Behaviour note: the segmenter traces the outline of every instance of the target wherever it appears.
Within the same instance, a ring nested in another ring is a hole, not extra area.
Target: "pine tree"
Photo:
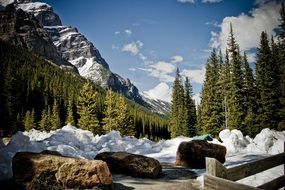
[[[35,128],[35,124],[34,113],[34,108],[31,112],[28,110],[25,115],[23,123],[24,123],[25,132],[26,131],[28,131],[32,129],[33,128]]]
[[[177,67],[176,75],[173,87],[172,96],[170,117],[169,128],[171,134],[171,138],[174,138],[180,135],[181,131],[180,129],[183,123],[183,104],[184,100],[183,97],[184,95],[180,72],[178,68]]]
[[[256,132],[255,128],[256,124],[255,118],[256,114],[256,90],[254,85],[254,81],[253,72],[249,65],[247,58],[246,53],[244,53],[242,65],[243,77],[243,88],[244,102],[243,106],[244,108],[245,118],[242,124],[243,124],[243,128],[245,133],[249,135],[254,135]]]
[[[43,109],[41,116],[41,121],[40,119],[39,125],[40,129],[44,131],[48,131],[50,130],[52,126],[51,121],[51,117],[50,108],[48,105],[47,109]]]
[[[52,108],[51,123],[51,130],[55,130],[60,128],[61,127],[61,123],[59,115],[59,107],[56,99],[55,98],[54,103]]]
[[[78,126],[83,129],[85,129],[91,131],[96,134],[100,134],[101,133],[101,129],[99,124],[97,108],[97,97],[98,95],[93,86],[91,82],[86,82],[82,87],[78,98],[78,102],[77,109],[80,116],[80,118],[78,122]]]
[[[75,126],[75,123],[73,113],[73,103],[71,99],[69,99],[67,107],[67,109],[66,122],[64,123],[69,124],[71,124],[69,125]]]
[[[217,94],[219,95],[219,99],[221,108],[221,116],[220,114],[221,125],[222,129],[228,128],[228,111],[229,105],[228,105],[230,86],[231,77],[230,74],[230,67],[228,50],[226,49],[225,61],[220,61],[219,74],[218,83],[217,81],[218,88],[218,90]],[[220,55],[220,60],[222,59]]]
[[[109,90],[108,90],[106,95],[105,102],[105,109],[104,113],[105,117],[103,119],[104,124],[103,128],[106,134],[112,130],[117,130],[119,126],[118,120],[117,119],[117,115],[119,111],[117,105],[117,97],[115,93],[113,91]]]
[[[201,113],[200,111],[203,130],[203,133],[210,133],[214,135],[217,135],[221,126],[220,120],[221,108],[220,104],[218,101],[218,70],[219,64],[218,57],[215,50],[213,50],[206,66],[206,70],[205,79],[201,94]]]
[[[184,115],[185,123],[185,128],[183,131],[183,135],[186,136],[190,136],[192,137],[196,135],[195,125],[196,125],[197,120],[195,103],[193,99],[193,91],[192,86],[189,81],[189,79],[187,76],[185,80],[184,91],[185,89],[184,102],[185,108],[184,112],[185,116]]]
[[[258,96],[258,112],[257,121],[260,125],[260,129],[266,127],[276,129],[278,121],[278,110],[276,110],[278,106],[278,93],[276,87],[277,82],[276,75],[275,70],[276,72],[276,65],[272,61],[272,53],[270,49],[269,44],[266,33],[262,31],[261,35],[260,46],[257,53],[256,74],[256,81]]]
[[[135,134],[135,129],[132,117],[131,116],[129,113],[127,106],[127,105],[123,96],[119,96],[118,98],[117,107],[118,115],[117,113],[118,121],[118,125],[119,131],[120,131],[122,135],[134,136]]]
[[[228,103],[228,124],[229,128],[234,129],[238,129],[243,130],[241,127],[242,120],[244,119],[243,110],[243,82],[241,66],[241,57],[238,46],[235,39],[232,27],[232,25],[230,25],[230,31],[228,43],[228,47],[230,58],[230,68],[231,76],[229,96]]]
[[[280,26],[281,30],[279,37],[280,41],[278,48],[279,52],[279,63],[280,79],[279,77],[280,99],[279,97],[280,106],[279,113],[278,111],[279,117],[278,130],[285,130],[285,10],[283,2],[280,11],[281,22]]]

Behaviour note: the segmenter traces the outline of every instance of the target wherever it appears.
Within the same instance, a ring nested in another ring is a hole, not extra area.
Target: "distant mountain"
[[[170,111],[171,104],[165,101],[158,99],[153,98],[146,94],[147,93],[142,92],[141,95],[144,101],[148,104],[150,109],[157,113],[161,114],[162,115],[167,115]]]
[[[45,3],[35,2],[33,4],[31,0],[0,0],[0,1],[4,6],[14,1],[17,11],[15,12],[21,12],[20,18],[24,22],[28,16],[32,19],[36,18],[38,22],[33,21],[34,30],[33,36],[41,36],[46,40],[48,44],[53,43],[53,45],[48,48],[43,48],[42,43],[36,43],[38,39],[36,38],[32,40],[34,43],[28,45],[29,49],[44,56],[46,49],[50,50],[52,46],[52,51],[48,51],[46,57],[53,62],[57,63],[54,58],[60,57],[59,65],[65,65],[60,62],[64,61],[68,65],[76,68],[81,76],[91,80],[95,83],[106,89],[111,89],[140,104],[150,109],[154,112],[165,114],[169,108],[169,104],[159,100],[152,100],[150,97],[142,96],[136,86],[132,84],[129,79],[125,79],[117,74],[113,73],[110,69],[108,63],[101,56],[98,50],[84,35],[79,32],[77,28],[69,26],[63,26],[59,16],[53,12],[53,8],[49,5]],[[21,36],[20,31],[12,30],[11,34],[17,34],[17,36]],[[9,41],[16,45],[20,44],[13,41],[13,37],[12,36]],[[5,21],[0,21],[2,24],[12,22],[6,19]],[[2,33],[0,31],[0,38],[6,35],[4,30]],[[26,44],[30,40],[24,40]],[[30,33],[25,30],[26,35]],[[30,30],[31,27],[22,27],[27,28]],[[39,34],[35,33],[40,30]],[[21,15],[25,16],[21,18]],[[52,59],[48,57],[54,57]]]

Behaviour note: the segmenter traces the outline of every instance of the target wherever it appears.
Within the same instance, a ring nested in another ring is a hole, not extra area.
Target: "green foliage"
[[[194,100],[192,98],[193,94],[191,85],[188,78],[187,77],[184,85],[183,87],[181,75],[180,74],[179,69],[177,69],[176,76],[173,87],[172,100],[172,101],[169,126],[171,134],[171,138],[174,138],[181,135],[188,136],[194,136],[196,133],[195,125],[197,120],[196,115],[196,109]]]
[[[68,103],[67,108],[66,119],[65,123],[67,124],[71,124],[69,125],[75,126],[75,124],[73,112],[73,104],[72,100],[69,100]]]
[[[200,114],[201,122],[203,133],[210,133],[216,136],[220,129],[221,123],[221,118],[220,120],[222,106],[220,101],[219,100],[219,96],[218,92],[219,88],[218,84],[219,70],[219,62],[218,57],[215,50],[213,50],[206,66],[205,80],[201,94],[201,101]]]
[[[28,110],[25,115],[23,123],[24,123],[24,127],[26,131],[28,131],[32,129],[33,127],[34,129],[36,125],[35,125],[34,110],[31,111],[31,112]]]
[[[56,100],[54,100],[54,105],[53,103],[51,118],[50,120],[51,128],[49,129],[54,130],[61,128],[61,123],[59,115],[59,108],[58,104]]]
[[[85,129],[91,131],[96,134],[100,134],[101,132],[101,128],[99,124],[98,115],[98,102],[97,97],[98,99],[98,94],[94,89],[94,88],[93,84],[89,81],[83,85],[80,91],[80,93],[78,99],[77,111],[80,116],[80,118],[78,122],[78,126],[83,129]]]
[[[104,112],[105,116],[103,120],[105,124],[103,128],[105,132],[108,132],[112,130],[118,130],[123,135],[127,135],[131,136],[135,135],[134,127],[134,123],[132,118],[128,110],[127,103],[126,103],[124,98],[123,97],[116,94],[112,91],[108,90],[106,95],[105,102],[105,110]]]
[[[256,74],[256,83],[258,95],[257,103],[258,109],[257,121],[262,128],[265,127],[276,129],[278,124],[278,111],[276,110],[278,107],[278,81],[276,72],[277,72],[276,64],[272,60],[272,55],[266,33],[262,31],[261,35],[260,46],[257,53]]]
[[[118,110],[117,105],[117,96],[113,91],[109,90],[108,90],[106,95],[105,102],[105,109],[104,113],[105,117],[103,118],[104,124],[103,128],[106,134],[112,130],[117,130],[119,126],[118,124],[117,115],[120,110]]]
[[[41,116],[41,121],[40,119],[39,126],[40,130],[46,131],[50,130],[52,125],[51,122],[51,113],[50,108],[48,105],[47,109],[43,109]]]

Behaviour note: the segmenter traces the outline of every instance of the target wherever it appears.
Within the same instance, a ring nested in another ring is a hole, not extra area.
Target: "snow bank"
[[[11,163],[13,157],[16,153],[21,151],[40,152],[44,150],[50,150],[57,151],[63,155],[68,156],[89,159],[93,159],[98,153],[108,151],[124,151],[137,154],[145,155],[156,159],[163,163],[174,163],[177,149],[180,143],[184,141],[189,141],[193,139],[191,138],[181,136],[170,140],[162,140],[156,143],[145,138],[141,139],[137,139],[133,137],[122,137],[118,131],[112,131],[105,135],[100,136],[98,135],[94,136],[92,132],[85,130],[79,129],[70,125],[67,125],[60,129],[48,133],[39,131],[33,129],[27,132],[19,132],[14,135],[6,146],[3,146],[0,140],[0,180],[9,178],[12,176]],[[283,151],[283,141],[285,141],[285,132],[278,132],[273,130],[265,129],[253,139],[244,136],[240,131],[236,130],[231,131],[226,129],[220,132],[220,138],[223,142],[222,143],[215,139],[210,142],[214,143],[221,144],[227,147],[227,156],[237,155],[241,153],[245,153],[275,154]]]
[[[246,153],[269,154],[276,154],[280,153],[284,151],[285,131],[280,132],[273,130],[268,129],[270,128],[264,128],[259,134],[258,133],[254,139],[252,139],[248,136],[244,137],[241,131],[235,129],[231,131],[228,129],[223,130],[219,134],[219,136],[222,141],[222,145],[226,146],[227,150],[227,155],[233,155],[239,153]]]

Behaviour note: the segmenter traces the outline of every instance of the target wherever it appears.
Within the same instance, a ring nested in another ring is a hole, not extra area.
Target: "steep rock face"
[[[56,13],[53,12],[53,8],[49,5],[45,3],[39,3],[41,2],[33,3],[32,4],[31,0],[18,0],[17,8],[20,9],[24,10],[25,12],[29,12],[33,14],[38,19],[39,23],[43,26],[53,26],[62,25],[61,21],[59,17]]]
[[[57,49],[50,38],[50,37],[46,30],[39,24],[37,19],[31,14],[29,14],[20,9],[15,9],[14,5],[10,4],[12,5],[7,5],[5,10],[0,12],[0,39],[9,43],[29,50],[38,54],[61,67],[64,68],[70,69],[77,72],[77,69],[71,64],[67,61],[62,58],[60,53],[58,53]]]
[[[159,99],[155,99],[151,97],[147,94],[143,92],[142,91],[141,96],[145,102],[149,105],[149,109],[151,109],[153,111],[163,115],[167,115],[170,111],[171,104],[170,103]]]
[[[74,27],[60,26],[47,26],[46,29],[50,34],[54,43],[56,46],[59,52],[61,52],[63,57],[75,66],[76,66],[81,76],[89,79],[98,84],[104,88],[110,88],[114,91],[124,95],[124,96],[141,104],[145,104],[145,103],[139,93],[138,89],[131,83],[129,79],[126,80],[120,76],[116,74],[111,72],[107,63],[102,57],[99,52],[90,41],[75,28]]]

